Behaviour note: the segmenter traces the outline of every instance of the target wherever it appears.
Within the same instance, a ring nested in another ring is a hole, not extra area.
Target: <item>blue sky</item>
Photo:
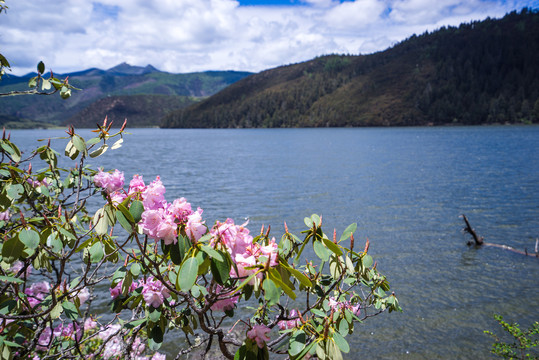
[[[226,70],[259,71],[282,65],[304,61],[329,53],[367,54],[386,49],[412,35],[435,30],[443,26],[457,26],[463,22],[501,17],[508,12],[526,7],[539,8],[539,0],[273,0],[90,0],[7,0],[8,12],[0,15],[0,52],[10,60],[14,75],[21,75],[34,70],[37,63],[41,60],[56,72],[62,73],[95,67],[107,69],[123,62],[139,66],[150,64],[161,70],[176,73],[211,70]]]

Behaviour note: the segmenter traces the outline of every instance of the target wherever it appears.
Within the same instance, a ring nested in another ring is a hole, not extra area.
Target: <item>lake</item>
[[[183,195],[195,208],[201,206],[208,224],[231,217],[241,224],[248,217],[250,230],[256,233],[263,224],[272,224],[272,235],[281,238],[284,220],[296,235],[303,229],[303,218],[314,213],[322,215],[326,234],[336,227],[339,235],[349,223],[357,222],[356,248],[361,248],[367,237],[371,243],[369,252],[377,262],[381,272],[387,275],[404,311],[367,319],[349,339],[352,350],[345,359],[466,359],[489,358],[492,339],[482,331],[489,329],[501,335],[501,329],[493,318],[493,314],[501,314],[507,322],[519,322],[524,328],[539,320],[539,260],[500,249],[467,247],[469,236],[461,232],[465,222],[458,216],[465,213],[476,230],[488,242],[504,244],[532,252],[539,234],[539,126],[494,126],[484,127],[290,129],[132,129],[121,149],[109,152],[99,159],[99,165],[124,171],[127,180],[134,174],[143,175],[147,183],[160,175],[167,190],[167,201]],[[15,143],[27,143],[33,139],[66,134],[56,130],[25,130],[11,132]],[[58,149],[63,150],[66,141],[59,141]]]

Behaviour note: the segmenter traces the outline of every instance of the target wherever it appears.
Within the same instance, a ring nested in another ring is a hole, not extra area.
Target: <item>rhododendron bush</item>
[[[253,233],[247,224],[228,219],[212,221],[204,217],[203,209],[182,198],[170,199],[160,177],[147,180],[141,174],[127,180],[121,170],[92,170],[85,161],[122,145],[124,127],[112,135],[106,122],[96,130],[96,137],[86,140],[69,128],[65,155],[73,161],[71,168],[59,167],[59,154],[47,144],[24,156],[4,132],[1,142],[0,199],[1,260],[0,265],[0,355],[2,359],[73,358],[89,357],[111,359],[165,359],[159,351],[166,339],[174,339],[176,359],[194,350],[203,355],[216,348],[229,359],[268,359],[270,353],[284,354],[292,359],[311,357],[338,359],[350,350],[347,337],[357,329],[360,321],[384,311],[401,310],[385,276],[378,272],[371,256],[367,254],[368,240],[361,250],[354,249],[355,223],[341,232],[323,233],[321,216],[314,215],[304,218],[306,227],[301,238],[289,232],[284,223],[284,234],[276,238],[267,226]],[[98,313],[91,305],[98,298],[108,301],[112,313]],[[89,212],[86,203],[92,197],[99,199],[100,207]],[[37,171],[31,167],[39,159],[45,166]]]

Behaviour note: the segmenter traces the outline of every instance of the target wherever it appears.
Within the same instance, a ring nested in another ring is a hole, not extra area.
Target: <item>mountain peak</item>
[[[133,66],[123,61],[122,63],[111,68],[107,70],[107,73],[113,75],[141,75],[154,72],[161,72],[157,69],[149,64],[145,67],[137,66]]]

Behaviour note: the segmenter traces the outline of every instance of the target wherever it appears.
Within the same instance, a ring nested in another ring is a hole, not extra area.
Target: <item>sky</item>
[[[539,8],[539,0],[296,0],[53,0],[6,0],[7,12],[0,14],[0,52],[11,62],[13,75],[22,75],[35,70],[38,62],[42,61],[57,74],[94,68],[109,69],[123,62],[138,66],[152,65],[160,70],[175,73],[183,73],[211,70],[233,70],[257,72],[275,67],[309,60],[317,56],[332,54],[368,54],[386,49],[413,35],[436,30],[443,26],[457,26],[461,23],[490,18],[499,18],[513,10],[519,11],[524,7]]]

